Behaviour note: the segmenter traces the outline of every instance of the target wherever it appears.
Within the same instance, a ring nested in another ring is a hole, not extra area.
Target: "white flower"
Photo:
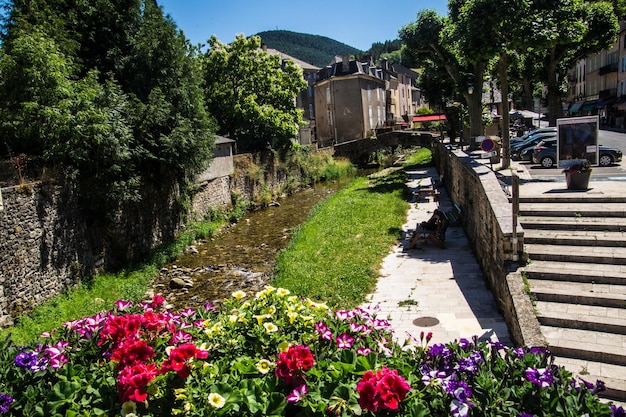
[[[220,394],[214,393],[210,393],[208,397],[209,403],[212,407],[217,408],[223,408],[225,404],[225,399]]]
[[[256,366],[258,370],[261,374],[268,374],[271,368],[272,362],[266,359],[262,359],[258,362],[257,362]]]
[[[267,333],[271,333],[279,331],[278,330],[278,328],[274,323],[270,322],[266,322],[268,323],[264,323],[263,325]]]

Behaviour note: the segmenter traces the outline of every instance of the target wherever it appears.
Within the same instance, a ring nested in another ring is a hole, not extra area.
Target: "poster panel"
[[[557,161],[558,167],[566,168],[573,165],[587,160],[593,165],[598,165],[598,137],[599,115],[557,119]]]

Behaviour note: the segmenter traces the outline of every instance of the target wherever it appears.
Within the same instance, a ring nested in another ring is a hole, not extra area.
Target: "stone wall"
[[[81,215],[77,211],[72,195],[67,190],[51,185],[37,184],[3,188],[4,210],[0,212],[0,327],[11,325],[15,317],[28,312],[36,305],[61,292],[68,287],[78,283],[86,269],[93,266],[94,258],[85,238],[87,231]]]

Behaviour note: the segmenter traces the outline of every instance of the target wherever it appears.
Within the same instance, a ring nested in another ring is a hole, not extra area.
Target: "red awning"
[[[446,116],[443,114],[430,114],[432,115],[427,115],[413,116],[413,122],[424,122],[437,121],[446,120]]]

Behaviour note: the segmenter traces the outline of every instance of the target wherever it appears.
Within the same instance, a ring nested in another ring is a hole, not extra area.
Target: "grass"
[[[326,302],[329,306],[348,309],[359,305],[374,288],[382,260],[389,252],[392,245],[396,244],[401,232],[401,225],[406,221],[407,199],[406,177],[404,170],[388,170],[374,177],[356,179],[343,189],[315,208],[306,222],[297,228],[289,246],[278,255],[276,272],[273,282],[274,286],[287,288],[297,294]]]

